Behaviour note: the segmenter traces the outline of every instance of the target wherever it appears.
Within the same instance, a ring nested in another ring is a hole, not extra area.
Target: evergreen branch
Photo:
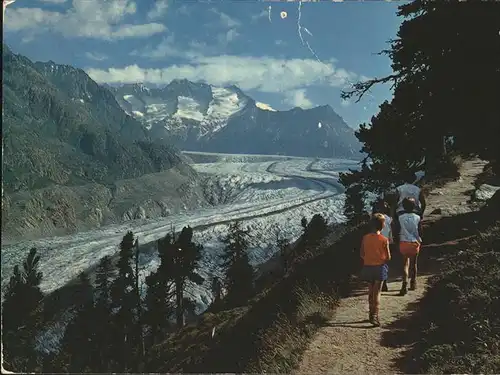
[[[394,81],[393,85],[391,85],[391,90],[405,73],[398,73],[387,76],[383,78],[377,78],[362,82],[355,83],[352,90],[346,91],[343,90],[341,93],[341,99],[345,100],[349,99],[354,96],[358,96],[354,103],[358,103],[367,92],[376,84],[382,83],[386,83],[390,81]]]

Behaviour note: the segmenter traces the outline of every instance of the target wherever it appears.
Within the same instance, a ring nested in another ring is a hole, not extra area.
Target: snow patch
[[[236,92],[226,88],[216,87],[212,87],[212,91],[213,99],[210,103],[207,111],[207,115],[203,120],[201,124],[202,128],[201,134],[202,136],[210,132],[216,132],[223,128],[227,123],[228,118],[242,110],[247,105],[248,101],[246,98],[240,98]]]
[[[272,107],[265,103],[260,102],[256,102],[255,105],[259,108],[263,110],[266,110],[276,112],[276,110],[272,108]]]
[[[499,186],[495,186],[487,184],[483,184],[475,191],[474,195],[475,199],[481,201],[486,201],[493,197],[493,196],[500,188]]]
[[[141,100],[137,98],[133,95],[124,95],[123,98],[126,101],[131,104],[133,109],[136,110],[143,107],[143,104]]]
[[[178,108],[176,112],[173,117],[176,118],[183,118],[192,119],[201,122],[204,118],[203,114],[200,111],[200,104],[192,98],[183,96],[178,96]]]

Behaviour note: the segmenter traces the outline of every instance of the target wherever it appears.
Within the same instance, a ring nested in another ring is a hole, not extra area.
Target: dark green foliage
[[[320,241],[327,235],[328,231],[328,227],[327,222],[323,216],[319,214],[315,214],[309,222],[301,239],[301,245],[305,247],[305,248],[312,247],[319,245]]]
[[[498,223],[462,251],[449,257],[440,274],[432,279],[432,286],[428,291],[421,303],[423,336],[420,340],[420,371],[424,373],[500,373],[500,367],[500,288],[500,223]]]
[[[306,230],[307,226],[308,223],[306,218],[304,217],[302,217],[301,221],[301,225],[304,231]]]
[[[283,274],[287,272],[289,268],[290,258],[291,249],[290,248],[290,240],[286,238],[279,237],[278,236],[276,245],[278,249],[281,260],[283,267]]]
[[[97,344],[96,336],[95,315],[96,311],[94,308],[94,289],[87,275],[83,272],[79,277],[79,282],[74,299],[77,303],[76,309],[76,316],[72,322],[68,325],[61,343],[61,351],[65,354],[69,354],[70,361],[67,370],[74,373],[82,372],[86,372],[92,369],[91,365],[93,359],[93,355],[99,348],[94,346]]]
[[[446,177],[456,177],[457,169],[450,156],[456,153],[467,156],[476,155],[491,161],[500,160],[500,151],[496,140],[500,125],[500,108],[497,104],[498,98],[498,86],[490,83],[500,81],[500,44],[498,40],[498,25],[500,21],[500,14],[496,2],[466,1],[435,1],[419,0],[399,6],[399,15],[407,18],[401,25],[396,39],[392,41],[389,49],[381,52],[391,57],[394,74],[386,77],[356,84],[354,90],[342,93],[343,99],[357,95],[358,99],[375,84],[391,82],[394,88],[394,96],[391,102],[382,103],[378,114],[372,118],[370,124],[362,124],[356,134],[372,163],[365,171],[351,173],[349,177],[343,176],[344,186],[348,187],[357,182],[363,182],[363,189],[376,192],[391,183],[397,183],[400,172],[417,168],[423,160],[427,178]],[[349,206],[349,215],[353,214]]]
[[[171,327],[170,320],[175,310],[175,304],[171,301],[175,295],[174,282],[172,275],[171,249],[174,241],[174,232],[157,241],[157,248],[160,261],[159,267],[155,272],[151,272],[146,278],[147,292],[145,300],[145,304],[146,310],[144,314],[144,321],[147,325],[149,330],[147,347],[153,346],[167,331]]]
[[[130,230],[123,238],[120,247],[119,257],[117,265],[118,271],[118,276],[114,281],[111,288],[112,308],[118,309],[114,315],[112,327],[113,331],[112,359],[119,365],[118,370],[122,371],[126,371],[130,369],[130,355],[134,347],[138,341],[136,325],[137,323],[137,313],[134,308],[137,306],[137,292],[135,289],[135,279],[132,267],[132,260],[134,253],[134,236]]]
[[[176,305],[176,320],[178,329],[184,325],[184,315],[185,311],[188,306],[184,306],[185,300],[190,300],[185,298],[184,294],[184,290],[188,281],[192,282],[199,285],[203,284],[204,280],[197,272],[202,255],[203,246],[192,242],[193,232],[192,228],[188,226],[183,228],[172,250],[171,259],[173,267],[173,271],[172,275],[175,283]]]
[[[240,220],[230,224],[228,233],[226,237],[222,239],[224,246],[224,252],[222,256],[223,263],[222,266],[224,273],[224,280],[227,293],[225,300],[231,306],[237,306],[246,302],[253,292],[254,274],[254,270],[250,263],[248,253],[250,242],[249,233],[248,229],[243,229]]]
[[[225,304],[223,309],[214,308],[202,315],[196,324],[190,324],[150,350],[146,363],[146,369],[151,372],[216,373],[290,373],[297,364],[311,337],[333,311],[333,302],[348,291],[352,274],[358,271],[360,239],[367,229],[363,227],[355,228],[347,227],[338,229],[339,240],[334,244],[317,250],[315,256],[300,263],[294,262],[286,276],[268,284],[264,290],[244,305],[230,309]]]
[[[38,270],[40,257],[36,254],[36,249],[32,248],[23,264],[22,270],[17,266],[15,266],[8,286],[5,292],[2,313],[2,331],[4,366],[7,370],[17,372],[28,372],[36,370],[37,358],[34,347],[36,334],[42,325],[43,313],[43,307],[42,303],[43,295],[40,289],[40,283],[42,279],[42,273]]]
[[[175,306],[171,299],[174,297],[173,284],[169,277],[161,272],[161,262],[158,271],[152,273],[146,277],[147,292],[145,300],[146,311],[144,313],[144,322],[148,327],[148,333],[146,343],[148,348],[156,344],[171,327],[170,320],[175,310]]]
[[[110,328],[113,321],[111,310],[111,282],[114,278],[115,271],[112,264],[109,256],[105,256],[100,262],[96,272],[96,284],[95,288],[96,292],[95,300],[94,323],[94,344],[92,347],[91,367],[93,371],[100,372],[106,372],[110,371],[110,365],[109,361],[112,342],[111,332]]]
[[[200,285],[205,281],[197,272],[202,255],[203,246],[192,242],[193,232],[192,227],[184,227],[176,239],[173,231],[157,242],[158,251],[161,262],[157,271],[150,274],[146,280],[148,287],[146,302],[147,311],[145,315],[145,320],[149,326],[150,330],[149,345],[155,344],[157,338],[166,332],[170,327],[169,321],[172,316],[172,312],[175,312],[177,327],[181,328],[184,324],[185,313],[195,308],[191,300],[184,295],[185,288],[189,282]],[[175,295],[175,304],[170,301]]]
[[[365,213],[364,207],[365,193],[361,184],[353,184],[346,189],[346,199],[344,205],[344,213],[347,219],[348,223],[353,224],[357,224],[361,222]]]
[[[222,283],[218,276],[213,275],[211,279],[211,291],[213,295],[213,303],[215,304],[219,302],[221,300],[222,296]]]

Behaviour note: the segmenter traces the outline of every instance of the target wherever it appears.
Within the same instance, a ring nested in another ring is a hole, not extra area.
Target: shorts
[[[416,242],[400,242],[399,247],[400,252],[402,255],[410,257],[418,255],[420,250],[420,243]]]
[[[361,279],[367,282],[379,281],[383,281],[387,280],[388,276],[388,270],[389,268],[387,264],[381,265],[366,265],[362,267],[361,274]]]

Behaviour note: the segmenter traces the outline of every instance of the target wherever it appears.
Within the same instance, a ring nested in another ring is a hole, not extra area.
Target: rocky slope
[[[3,166],[2,239],[28,238],[71,232],[138,217],[165,215],[184,207],[195,207],[204,202],[197,184],[197,175],[186,163],[179,151],[164,141],[152,140],[142,125],[123,111],[109,90],[96,84],[83,70],[50,62],[34,63],[24,56],[14,54],[3,44],[3,99],[2,114],[4,151]]]
[[[163,88],[149,88],[141,84],[130,84],[112,88],[117,101],[127,113],[142,122],[154,139],[168,139],[184,150],[231,153],[276,154],[297,156],[359,158],[360,144],[354,136],[354,132],[330,106],[322,106],[306,110],[295,108],[288,111],[277,111],[266,105],[255,101],[235,86],[225,87],[217,87],[202,83],[195,83],[185,80],[175,80]]]

